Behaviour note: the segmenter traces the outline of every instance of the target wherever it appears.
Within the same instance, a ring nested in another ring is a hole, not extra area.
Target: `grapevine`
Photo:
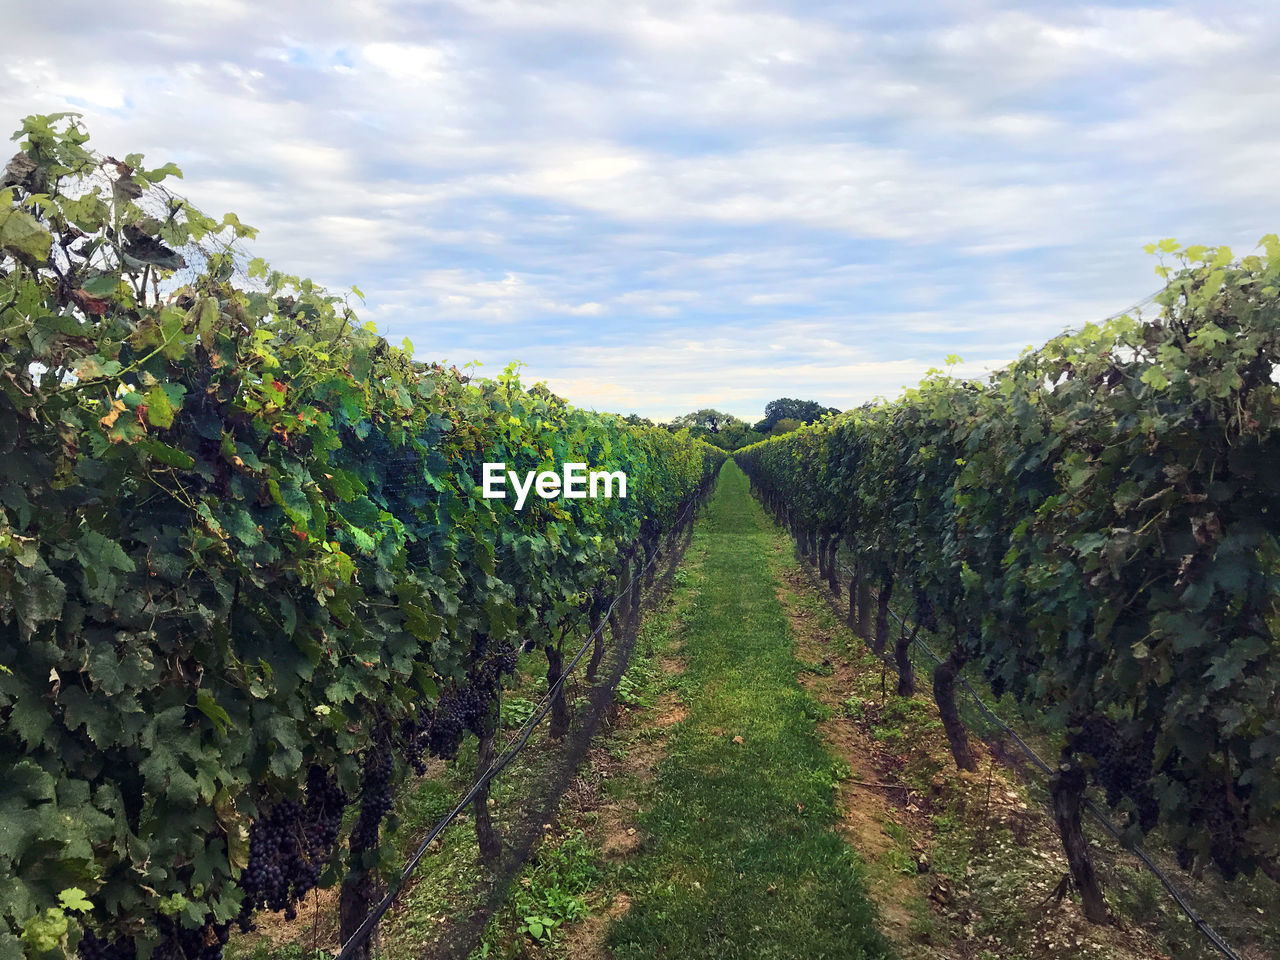
[[[1273,375],[1280,357],[1280,239],[1270,234],[1256,253],[1237,259],[1229,249],[1153,244],[1167,288],[1156,297],[1158,317],[1122,316],[1059,336],[979,384],[937,371],[895,403],[873,404],[735,453],[758,495],[795,534],[799,551],[828,564],[835,549],[847,550],[857,571],[850,586],[850,619],[872,643],[882,643],[853,594],[870,584],[884,597],[895,583],[910,584],[917,618],[950,648],[935,676],[935,693],[958,765],[972,764],[955,708],[953,674],[972,661],[999,695],[1007,693],[1063,731],[1063,804],[1080,802],[1074,779],[1083,768],[1113,804],[1127,810],[1136,837],[1160,828],[1187,867],[1213,862],[1226,877],[1260,870],[1280,880],[1280,472],[1280,391]],[[1064,805],[1061,823],[1079,821]]]
[[[26,118],[18,153],[0,177],[0,725],[0,818],[28,825],[0,843],[0,954],[20,949],[25,929],[74,884],[93,907],[69,919],[67,942],[88,956],[139,957],[215,950],[225,925],[267,908],[288,911],[323,879],[360,877],[382,859],[381,826],[398,783],[429,755],[454,756],[463,737],[480,732],[519,645],[585,627],[580,598],[611,581],[628,550],[668,527],[724,460],[723,452],[691,438],[576,409],[540,385],[523,386],[515,364],[492,382],[415,358],[412,345],[393,346],[358,319],[348,300],[241,253],[255,232],[232,214],[210,218],[168,188],[178,168],[96,155],[74,115]],[[632,487],[626,500],[539,502],[523,511],[479,495],[481,463],[536,469],[546,457],[627,472]],[[359,803],[356,838],[338,835],[348,800]]]

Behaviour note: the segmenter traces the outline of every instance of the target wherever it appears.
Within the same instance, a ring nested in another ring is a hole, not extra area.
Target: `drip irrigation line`
[[[1086,797],[1083,804],[1099,823],[1122,847],[1135,855],[1160,882],[1170,896],[1197,930],[1221,953],[1230,960],[1243,960],[1210,924],[1201,917],[1182,891],[1155,862],[1140,844],[1126,841],[1122,832],[1092,799]],[[1009,735],[1031,762],[1048,776],[1054,775],[1054,770],[1004,721],[990,708],[966,678],[960,675],[960,683],[983,714]],[[944,660],[935,653],[916,631],[911,640],[936,664],[942,664]],[[888,612],[904,630],[909,629],[906,621],[889,606]],[[832,557],[844,573],[852,576],[854,572],[837,557]]]
[[[657,559],[660,550],[655,549],[638,574],[628,580],[627,587],[616,595],[603,615],[598,626],[586,639],[579,650],[544,696],[535,710],[521,727],[521,731],[502,755],[494,760],[451,811],[434,826],[405,865],[393,886],[342,947],[334,960],[349,960],[368,938],[413,873],[433,841],[470,805],[479,791],[508,765],[528,742],[534,730],[551,709],[553,699],[596,638],[601,635],[612,613],[623,597],[630,594],[635,580],[644,576]],[[701,498],[699,493],[690,502],[672,527],[677,529]]]

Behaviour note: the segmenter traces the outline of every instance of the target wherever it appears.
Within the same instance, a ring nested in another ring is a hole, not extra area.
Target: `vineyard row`
[[[253,235],[234,215],[210,219],[164,186],[179,170],[94,154],[71,117],[29,117],[0,182],[0,762],[0,957],[69,954],[95,960],[157,957],[217,960],[233,922],[251,927],[255,910],[292,910],[314,887],[340,883],[344,940],[366,916],[385,849],[381,838],[397,784],[473,735],[492,751],[498,693],[516,668],[518,647],[544,651],[550,688],[562,692],[563,644],[599,623],[611,596],[646,564],[688,505],[707,490],[726,455],[696,439],[573,408],[542,386],[522,387],[513,365],[493,381],[418,360],[358,322],[346,299],[239,255],[234,241]],[[482,495],[482,464],[504,463],[522,475],[570,462],[627,477],[626,498],[497,500]],[[563,692],[550,704],[553,736],[569,722]]]
[[[1166,281],[1155,318],[1124,316],[1055,338],[981,384],[936,373],[895,403],[875,403],[735,453],[756,491],[838,591],[836,551],[852,556],[855,571],[846,584],[852,616],[865,625],[876,651],[889,655],[889,606],[896,594],[946,646],[945,660],[932,672],[932,688],[957,766],[972,770],[975,762],[954,702],[958,673],[965,664],[980,666],[997,697],[1006,693],[1065,732],[1052,785],[1056,822],[1089,919],[1103,923],[1107,911],[1080,829],[1080,809],[1090,782],[1099,783],[1135,841],[1159,826],[1185,868],[1213,863],[1226,879],[1258,870],[1280,881],[1280,434],[1280,392],[1273,376],[1280,352],[1280,238],[1264,237],[1261,254],[1235,259],[1230,250],[1159,245]],[[902,693],[915,690],[905,634],[893,649]]]

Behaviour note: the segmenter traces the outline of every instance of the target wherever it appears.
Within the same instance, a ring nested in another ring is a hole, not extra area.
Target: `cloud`
[[[99,149],[179,162],[187,177],[179,187],[212,214],[232,210],[262,231],[252,253],[341,290],[357,283],[369,297],[363,313],[395,340],[411,336],[422,355],[501,366],[515,356],[577,403],[667,415],[710,404],[755,417],[768,399],[795,394],[846,407],[897,389],[954,352],[978,373],[1061,330],[1124,309],[1156,287],[1142,244],[1165,235],[1247,249],[1280,222],[1280,200],[1265,188],[1280,150],[1280,88],[1272,81],[1280,24],[1262,0],[1203,5],[939,0],[891,7],[784,0],[619,0],[615,2],[470,0],[422,5],[363,0],[337,5],[209,0],[170,7],[162,19],[139,0],[104,6],[77,0],[54,16],[28,3],[9,12],[10,55],[0,67],[0,109],[14,124],[27,113],[80,109]]]

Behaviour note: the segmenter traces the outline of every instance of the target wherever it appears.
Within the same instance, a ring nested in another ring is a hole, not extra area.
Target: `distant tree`
[[[837,408],[823,406],[815,401],[801,400],[790,398],[781,398],[770,402],[765,406],[765,418],[756,424],[754,429],[762,433],[771,433],[776,423],[784,418],[793,419],[806,424],[820,419],[829,413],[835,414],[840,412]]]
[[[770,430],[770,434],[775,436],[787,433],[797,429],[804,424],[797,418],[784,417],[776,421]]]
[[[690,428],[691,432],[698,427],[704,428],[712,434],[718,434],[723,428],[735,423],[741,423],[735,416],[713,409],[707,408],[683,415],[672,420],[668,426],[675,430],[686,428]]]
[[[708,434],[705,440],[731,452],[753,443],[765,439],[765,435],[753,430],[747,423],[737,420],[721,428],[717,434]]]
[[[651,419],[632,413],[623,418],[626,423],[633,426],[647,426],[651,427],[656,425]]]

